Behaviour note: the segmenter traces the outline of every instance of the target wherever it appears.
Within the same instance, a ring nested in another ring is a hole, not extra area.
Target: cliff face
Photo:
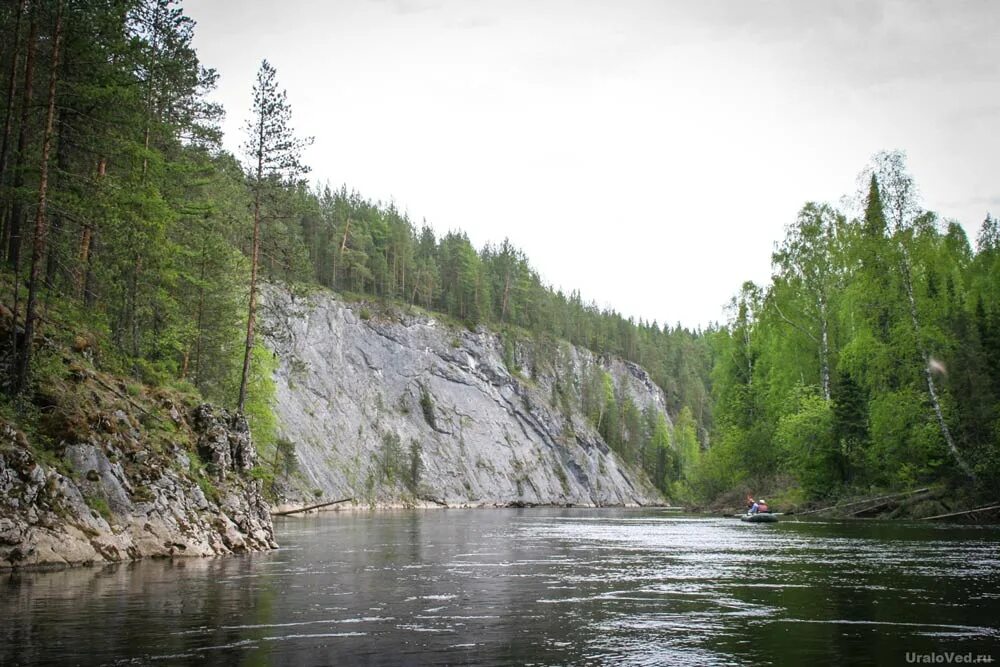
[[[245,420],[203,404],[186,415],[173,408],[160,427],[175,434],[175,442],[188,441],[190,448],[175,443],[151,448],[137,416],[124,409],[91,413],[86,435],[59,443],[56,451],[40,450],[13,426],[0,420],[0,568],[109,562],[162,556],[205,556],[276,547],[268,507],[260,493],[260,483],[249,474],[257,459]]]
[[[264,340],[277,357],[277,407],[280,435],[294,444],[299,466],[286,491],[290,500],[351,497],[366,505],[420,505],[479,506],[517,504],[631,505],[663,502],[641,472],[626,469],[582,413],[583,394],[592,378],[610,379],[620,396],[628,396],[636,407],[665,414],[665,398],[643,369],[620,360],[599,359],[588,351],[563,344],[512,340],[484,331],[473,332],[418,314],[408,314],[363,304],[349,305],[326,291],[299,298],[272,287],[265,294]]]

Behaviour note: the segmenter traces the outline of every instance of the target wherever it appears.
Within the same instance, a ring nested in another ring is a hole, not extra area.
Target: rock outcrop
[[[264,340],[277,358],[277,408],[280,436],[294,444],[298,464],[285,490],[289,500],[306,503],[314,498],[356,498],[362,506],[421,505],[475,506],[549,504],[597,506],[655,504],[664,500],[641,472],[626,467],[583,414],[584,395],[596,382],[601,393],[610,381],[618,397],[627,397],[638,411],[652,411],[666,417],[664,395],[642,368],[618,359],[598,358],[589,351],[554,341],[541,342],[447,324],[429,315],[370,304],[348,304],[327,291],[301,297],[271,286],[265,293]]]
[[[205,404],[185,416],[174,408],[169,427],[181,442],[187,438],[195,450],[176,444],[151,448],[144,441],[135,417],[122,410],[95,418],[96,428],[84,439],[58,444],[58,453],[32,448],[25,435],[0,419],[0,568],[71,565],[129,560],[145,557],[202,556],[274,548],[275,544],[269,511],[258,482],[250,473],[256,456],[245,420]]]

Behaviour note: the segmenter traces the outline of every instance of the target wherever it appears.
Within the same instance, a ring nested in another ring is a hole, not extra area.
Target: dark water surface
[[[111,567],[0,575],[0,664],[569,664],[906,664],[907,652],[989,656],[1000,666],[1000,530],[876,522],[745,524],[733,519],[679,517],[652,510],[444,510],[321,515],[278,522],[280,551],[228,558],[144,562]]]

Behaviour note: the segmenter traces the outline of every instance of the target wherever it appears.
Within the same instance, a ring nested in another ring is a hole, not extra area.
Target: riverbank
[[[54,338],[43,338],[36,353],[38,363],[30,392],[0,401],[0,570],[108,563],[155,557],[206,556],[276,548],[268,504],[263,497],[256,453],[246,419],[200,401],[196,395],[165,387],[153,387],[100,369],[93,339],[60,327],[57,333],[73,342],[65,345]],[[0,338],[6,342],[11,320],[0,315]],[[0,368],[9,368],[11,360],[0,355]]]
[[[976,496],[961,488],[939,484],[902,490],[872,490],[866,493],[856,491],[818,500],[807,500],[796,486],[786,486],[765,496],[772,511],[794,516],[808,516],[840,519],[945,520],[954,523],[1000,523],[1000,502],[991,502],[990,498]],[[705,505],[693,509],[714,515],[729,515],[746,511],[745,499],[750,492],[738,488],[722,495]],[[757,488],[766,488],[765,484]]]
[[[4,421],[0,423],[0,568],[55,567],[125,561],[153,557],[208,556],[276,548],[268,507],[251,472],[255,458],[245,420],[203,404],[188,414],[176,412],[175,437],[152,446],[147,431],[123,410],[96,413],[106,430],[86,438],[60,441],[50,451],[34,448],[25,434]]]
[[[529,502],[485,503],[473,504],[461,502],[450,504],[439,500],[431,501],[425,500],[391,503],[383,502],[371,504],[352,499],[306,504],[297,502],[283,502],[271,507],[271,517],[288,516],[302,516],[323,513],[353,513],[416,510],[447,510],[537,509],[657,509],[682,512],[685,508],[663,504],[650,504],[646,505],[630,504],[604,505],[599,506],[574,503],[535,503]]]

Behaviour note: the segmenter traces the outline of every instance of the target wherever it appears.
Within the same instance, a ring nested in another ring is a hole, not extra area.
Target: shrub
[[[100,514],[109,523],[112,517],[112,513],[106,499],[99,496],[85,496],[85,500],[89,507]]]
[[[433,399],[426,387],[421,386],[421,390],[420,403],[425,420],[432,429],[437,429],[436,420],[435,407]]]
[[[403,471],[403,479],[404,483],[411,492],[416,493],[419,483],[422,470],[422,458],[421,460],[422,449],[420,444],[417,440],[413,439],[410,444],[409,453],[409,467]]]

